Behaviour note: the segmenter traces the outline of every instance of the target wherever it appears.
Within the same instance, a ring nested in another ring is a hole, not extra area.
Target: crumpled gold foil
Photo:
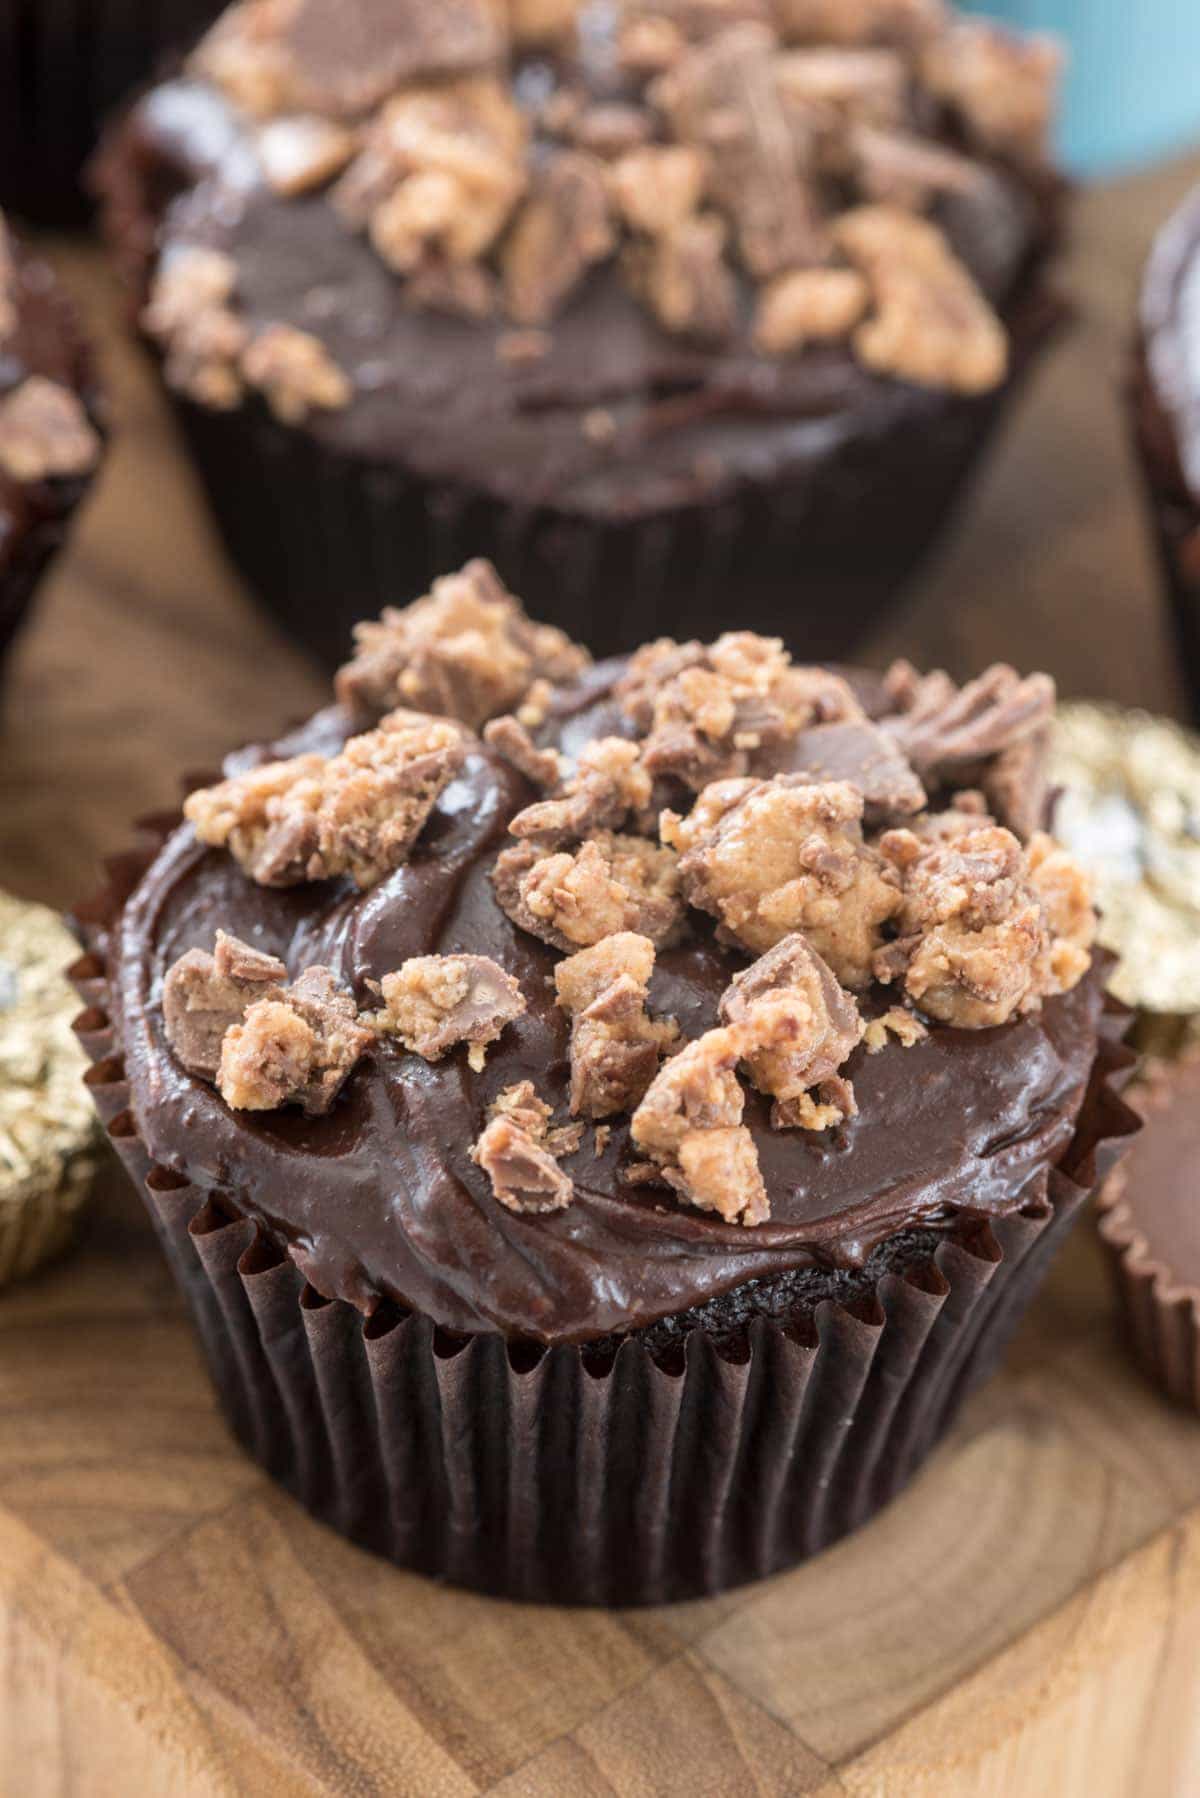
[[[1101,920],[1101,941],[1120,957],[1110,985],[1117,998],[1144,1011],[1178,1019],[1200,1016],[1200,739],[1172,723],[1143,713],[1100,704],[1063,704],[1058,710],[1051,767],[1052,781],[1063,789],[1054,816],[1054,832],[1093,876]]]
[[[54,911],[0,893],[0,1285],[25,1273],[63,1245],[92,1180],[97,1134],[94,1111],[82,1080],[88,1061],[71,1028],[80,1003],[62,973],[80,951]]]

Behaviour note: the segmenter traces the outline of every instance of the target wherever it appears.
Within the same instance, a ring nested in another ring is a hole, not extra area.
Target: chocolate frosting
[[[700,348],[666,334],[632,296],[613,263],[596,268],[549,332],[549,354],[530,364],[509,365],[496,351],[506,324],[463,320],[406,308],[400,284],[365,240],[348,232],[323,193],[282,200],[265,186],[245,125],[213,86],[185,78],[156,88],[133,110],[104,181],[114,192],[137,169],[164,212],[158,248],[199,243],[231,254],[238,266],[238,310],[252,330],[280,320],[317,335],[355,388],[349,407],[310,416],[304,428],[340,452],[402,465],[428,480],[464,485],[522,507],[554,506],[596,518],[637,518],[683,502],[710,500],[764,475],[822,464],[833,448],[886,433],[900,419],[935,418],[972,402],[868,373],[845,345],[815,346],[785,361],[764,358],[749,345],[752,292],[743,288],[738,334],[724,348]],[[978,186],[943,203],[933,215],[1002,315],[1014,300],[1050,226],[1051,201],[1010,170],[981,163]],[[517,77],[532,99],[548,90],[552,74],[544,64]],[[616,430],[588,433],[582,422],[597,407],[609,412]],[[592,89],[603,96],[604,80],[593,70]]]
[[[908,1050],[892,1040],[874,1057],[859,1048],[845,1069],[855,1082],[861,1115],[827,1134],[769,1128],[769,1101],[750,1091],[746,1104],[773,1210],[769,1223],[746,1229],[685,1207],[660,1187],[626,1187],[619,1171],[631,1158],[627,1119],[618,1120],[600,1154],[592,1131],[563,1165],[575,1184],[574,1202],[558,1215],[517,1215],[500,1206],[468,1153],[499,1090],[527,1077],[566,1122],[569,1022],[553,1001],[554,952],[513,925],[496,904],[488,878],[512,814],[534,796],[526,781],[480,743],[440,800],[408,863],[366,895],[341,882],[276,891],[251,884],[227,854],[203,849],[188,826],[172,835],[123,912],[112,941],[114,994],[136,1122],[151,1155],[262,1225],[287,1248],[317,1291],[371,1311],[382,1298],[417,1308],[451,1331],[573,1343],[636,1329],[754,1281],[813,1265],[859,1266],[882,1240],[911,1225],[943,1226],[955,1214],[1002,1215],[1035,1198],[1069,1143],[1095,1055],[1102,994],[1099,968],[1037,1015],[984,1032],[933,1027],[927,1040]],[[218,925],[286,961],[291,973],[323,960],[367,1003],[369,984],[414,954],[464,952],[489,955],[519,980],[529,1006],[474,1073],[461,1050],[432,1065],[384,1040],[359,1063],[330,1116],[232,1113],[211,1088],[182,1071],[165,1042],[160,997],[164,972],[189,947],[210,948]],[[693,914],[689,939],[659,956],[649,998],[654,1013],[674,1015],[689,1038],[716,1024],[719,997],[746,959],[716,944],[705,919]],[[560,700],[554,737],[571,749],[615,727],[610,689],[621,664],[602,664]],[[333,752],[351,729],[347,714],[332,707],[268,753]],[[267,756],[260,749],[230,759],[229,773]],[[882,989],[863,1000],[869,1014],[892,1003]]]

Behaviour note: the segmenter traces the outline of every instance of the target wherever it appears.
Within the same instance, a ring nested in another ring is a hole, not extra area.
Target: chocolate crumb
[[[990,1028],[1039,1009],[1044,997],[1072,989],[1089,966],[1096,925],[1087,880],[1069,855],[1047,838],[1036,838],[1027,853],[1013,834],[987,818],[951,812],[919,829],[890,831],[880,841],[881,854],[898,873],[904,898],[897,917],[898,939],[877,953],[874,972],[884,984],[901,979],[907,996],[928,1016],[964,1029]]]
[[[314,410],[340,410],[348,404],[352,395],[350,383],[317,337],[283,323],[266,326],[252,337],[241,355],[241,370],[247,384],[263,393],[274,415],[288,425],[302,423]]]
[[[608,256],[614,247],[607,187],[603,165],[598,159],[578,151],[558,151],[541,169],[508,237],[502,256],[507,310],[514,322],[527,326],[543,326],[561,310],[592,264]]]
[[[39,375],[29,375],[0,399],[0,468],[15,481],[31,483],[57,478],[77,477],[91,472],[100,460],[101,440],[78,396],[67,387]]]
[[[504,1090],[489,1109],[489,1120],[470,1154],[488,1177],[495,1197],[508,1209],[518,1213],[544,1213],[565,1209],[575,1195],[571,1179],[558,1165],[558,1156],[576,1151],[583,1130],[576,1136],[549,1130],[551,1108],[538,1097],[531,1082],[525,1081]]]
[[[265,997],[279,998],[288,975],[284,962],[218,929],[213,953],[196,948],[183,953],[169,968],[163,981],[162,1004],[166,1037],[177,1060],[189,1073],[214,1081],[220,1061],[222,1041],[228,1029],[242,1019],[249,1005]]]
[[[376,1015],[375,1025],[383,1033],[396,1036],[406,1048],[431,1062],[439,1061],[451,1047],[464,1042],[470,1045],[469,1063],[477,1072],[483,1068],[486,1047],[498,1038],[507,1024],[525,1012],[526,1004],[518,982],[490,958],[482,955],[455,954],[414,957],[381,980],[384,1010]]]
[[[589,946],[624,930],[644,935],[660,946],[675,940],[684,927],[675,854],[641,838],[602,831],[575,850],[551,851],[527,841],[501,852],[491,876],[498,902],[514,924],[555,947],[569,951]]]
[[[912,1047],[929,1036],[928,1029],[915,1013],[903,1007],[893,1007],[867,1023],[863,1037],[864,1046],[869,1054],[874,1055],[882,1051],[890,1036],[894,1036],[904,1047]]]
[[[562,782],[567,764],[560,752],[552,748],[539,749],[524,724],[514,715],[507,714],[489,722],[483,732],[485,742],[534,785],[547,789],[555,788]]]
[[[1050,736],[1056,696],[1054,680],[1041,673],[1023,679],[1007,664],[996,664],[961,689],[943,670],[920,676],[907,662],[899,661],[889,669],[884,683],[895,712],[880,722],[921,777],[930,784],[978,781],[999,819],[1026,839],[1042,821],[1047,793]]]
[[[640,1102],[658,1069],[660,1058],[673,1047],[679,1033],[673,1021],[655,1022],[647,1012],[647,992],[655,958],[654,943],[635,933],[621,931],[561,962],[554,972],[559,1002],[572,1016],[570,1110],[594,1120],[630,1110]]]
[[[402,609],[386,608],[380,619],[355,626],[355,657],[339,671],[335,682],[338,699],[359,716],[370,718],[399,705],[457,718],[477,730],[490,718],[518,707],[538,681],[563,682],[576,678],[591,662],[587,652],[555,627],[534,623],[500,581],[491,563],[476,559],[456,574],[436,580],[429,595]]]
[[[727,231],[723,218],[712,212],[695,214],[627,253],[625,267],[632,289],[646,302],[665,331],[701,343],[719,345],[732,339],[737,323],[737,289],[724,255]]]
[[[863,276],[854,270],[833,268],[791,270],[776,276],[761,289],[756,310],[753,331],[755,346],[766,355],[782,356],[794,354],[812,342],[846,338],[868,308],[869,290]]]
[[[741,1030],[728,1027],[711,1030],[691,1042],[664,1064],[632,1118],[631,1137],[636,1146],[651,1157],[660,1178],[696,1208],[715,1212],[726,1222],[754,1226],[769,1219],[770,1207],[752,1134],[742,1123],[745,1099],[735,1071],[746,1046]]]
[[[448,720],[399,711],[385,718],[378,729],[350,739],[342,753],[329,758],[311,754],[264,765],[189,795],[183,811],[203,843],[228,850],[256,883],[279,887],[349,875],[365,891],[405,861],[441,792],[462,766],[466,750],[461,730]]]
[[[631,815],[643,814],[650,806],[653,790],[651,778],[643,766],[640,745],[623,737],[604,737],[585,745],[572,772],[559,780],[551,797],[523,809],[510,821],[509,832],[520,838],[537,838],[546,842],[571,838],[582,839],[598,831],[619,829]]]
[[[862,1037],[865,1028],[856,1003],[804,936],[793,932],[734,979],[720,1001],[721,1022],[738,1027],[743,1037],[743,1057],[756,1087],[776,1100],[772,1121],[790,1127],[794,1120],[809,1129],[825,1129],[856,1113],[852,1087],[838,1073]],[[822,1104],[818,1107],[808,1096],[815,1089]]]
[[[714,196],[735,222],[740,256],[753,275],[764,280],[788,268],[821,263],[827,251],[827,236],[797,138],[780,96],[774,66],[779,43],[769,28],[752,22],[731,26],[708,42],[691,48],[653,85],[652,98],[666,115],[680,141],[693,145],[711,156],[711,183]]]
[[[1036,166],[1046,162],[1063,57],[1061,46],[1049,35],[1020,36],[983,20],[954,19],[948,29],[934,36],[922,53],[919,72],[932,93],[955,110],[971,138],[985,150],[1006,155]]]
[[[838,247],[865,275],[872,291],[873,313],[855,330],[854,345],[859,358],[871,370],[922,385],[974,396],[1000,385],[1008,370],[1008,333],[974,280],[936,225],[892,205],[863,206],[839,217],[833,230]]]
[[[256,1000],[224,1035],[217,1075],[218,1090],[231,1109],[265,1111],[297,1103],[310,1117],[327,1114],[358,1060],[373,1040],[372,1032],[359,1021],[355,999],[339,988],[329,968],[313,966],[280,995]]]
[[[810,783],[802,776],[778,775],[768,781],[730,780],[707,787],[687,820],[664,815],[663,836],[683,851],[678,869],[686,900],[720,919],[719,935],[761,954],[795,931],[802,932],[844,985],[857,990],[870,982],[874,953],[881,946],[883,927],[900,909],[899,881],[892,869],[862,837],[863,794],[847,782]]]

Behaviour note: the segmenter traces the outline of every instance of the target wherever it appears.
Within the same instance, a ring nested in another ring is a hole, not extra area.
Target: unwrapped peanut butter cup
[[[79,1005],[62,972],[77,954],[77,945],[52,911],[0,893],[0,1287],[28,1273],[66,1244],[91,1182],[97,1133],[93,1108],[80,1079],[88,1061],[71,1027]]]
[[[1101,1192],[1101,1232],[1133,1354],[1149,1378],[1178,1401],[1200,1411],[1200,1045],[1175,1064],[1154,1061],[1128,1099],[1145,1120],[1145,1128],[1126,1160],[1110,1177]]]

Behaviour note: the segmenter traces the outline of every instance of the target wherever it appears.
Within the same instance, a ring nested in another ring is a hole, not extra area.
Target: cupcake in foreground
[[[805,0],[514,6],[467,0],[435,14],[410,0],[387,13],[360,0],[249,0],[230,9],[192,55],[182,77],[149,92],[114,133],[96,169],[110,238],[127,267],[232,557],[278,615],[331,662],[342,652],[350,623],[482,550],[535,610],[608,651],[661,631],[720,633],[728,581],[736,579],[747,623],[792,633],[812,656],[844,652],[930,545],[998,415],[1059,313],[1045,282],[1062,189],[1046,158],[1058,60],[1051,46],[961,18],[936,0]]]
[[[100,461],[102,444],[98,423],[99,400],[90,358],[72,314],[46,265],[22,250],[0,218],[0,657],[25,614],[41,574],[62,541]]]
[[[152,73],[167,52],[187,47],[221,10],[218,0],[63,0],[0,0],[0,204],[29,220],[49,224],[75,224],[87,211],[81,171],[108,113]]]
[[[92,1090],[154,1213],[204,1339],[222,1402],[249,1449],[322,1518],[404,1564],[493,1591],[558,1600],[640,1602],[715,1590],[787,1565],[859,1524],[903,1485],[997,1353],[1129,1118],[1107,1084],[1124,1056],[1103,1019],[1103,974],[1086,880],[1038,825],[1052,682],[997,666],[966,687],[907,667],[848,678],[792,661],[779,642],[736,631],[709,644],[656,640],[627,659],[595,664],[557,628],[533,625],[487,564],[473,563],[414,605],[362,626],[330,707],[277,744],[241,752],[132,858],[86,916],[89,953],[75,970],[100,1022]]]
[[[1129,1099],[1146,1124],[1126,1163],[1109,1178],[1101,1193],[1100,1226],[1130,1345],[1145,1374],[1170,1396],[1200,1412],[1200,1051],[1197,1047],[1176,1064],[1153,1063]]]
[[[1135,439],[1142,467],[1163,574],[1195,717],[1200,720],[1200,350],[1200,189],[1178,211],[1157,238],[1144,277],[1140,301],[1137,348],[1131,394]]]
[[[28,1274],[66,1246],[92,1182],[97,1144],[96,1113],[80,1081],[88,1062],[71,1026],[78,1006],[63,971],[77,954],[71,937],[53,911],[0,893],[0,1289]]]

